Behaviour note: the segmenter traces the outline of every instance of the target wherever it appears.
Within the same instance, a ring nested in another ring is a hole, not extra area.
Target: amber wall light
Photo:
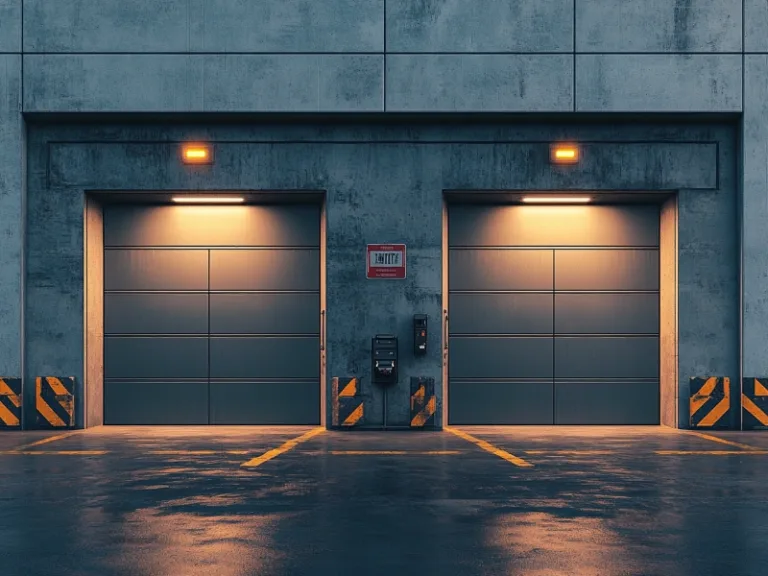
[[[243,203],[245,199],[243,197],[223,196],[175,196],[171,198],[174,203],[189,204],[238,204]]]
[[[182,161],[186,164],[213,164],[213,146],[206,144],[184,144],[182,147]]]
[[[557,164],[575,164],[579,162],[580,155],[578,146],[571,144],[552,144],[550,147],[550,162]]]
[[[581,196],[560,196],[556,197],[552,196],[526,196],[521,200],[525,203],[536,204],[583,204],[591,202],[591,197]]]

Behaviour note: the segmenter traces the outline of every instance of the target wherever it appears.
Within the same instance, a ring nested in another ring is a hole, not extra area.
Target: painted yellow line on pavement
[[[59,434],[34,442],[17,447],[15,450],[24,450],[33,447],[49,443],[60,440],[77,434],[81,431],[73,431],[70,432]]]
[[[287,441],[277,448],[270,450],[259,456],[241,464],[241,467],[252,468],[257,467],[266,462],[294,448],[303,442],[307,441],[313,437],[325,432],[325,428],[319,427],[305,433],[298,437]]]
[[[732,441],[721,438],[708,434],[700,432],[694,431],[687,431],[687,433],[712,441],[727,445],[738,447],[747,450],[759,450],[759,448],[745,444]]]
[[[530,450],[525,452],[526,454],[533,455],[608,455],[617,453],[616,451],[604,450]]]
[[[663,455],[768,455],[768,450],[758,450],[754,449],[752,450],[719,450],[705,451],[701,450],[695,451],[673,450],[660,450],[655,452],[656,454]]]
[[[67,455],[78,456],[101,455],[109,453],[107,450],[80,450],[58,451],[33,451],[27,450],[23,451],[19,450],[13,450],[11,451],[0,451],[0,455]]]
[[[403,451],[383,450],[379,451],[371,450],[349,450],[345,451],[335,450],[328,452],[333,455],[451,455],[460,454],[462,451]]]
[[[475,437],[461,430],[449,427],[444,429],[455,435],[476,445],[486,451],[515,465],[521,467],[532,467],[534,465],[516,456],[515,456],[504,450],[494,446],[488,442]]]
[[[154,455],[178,455],[182,456],[195,455],[217,455],[221,454],[238,455],[246,455],[254,451],[240,450],[225,450],[221,451],[211,450],[156,450],[147,452],[147,454]]]

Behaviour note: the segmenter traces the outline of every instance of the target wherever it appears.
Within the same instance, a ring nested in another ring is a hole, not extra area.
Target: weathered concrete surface
[[[677,197],[671,197],[662,205],[660,213],[660,243],[659,260],[660,292],[659,296],[660,320],[659,326],[660,354],[660,421],[662,425],[677,428],[678,424],[678,402],[680,397],[678,341],[678,219]]]
[[[763,0],[743,0],[744,6],[744,50],[747,52],[768,52],[768,4]]]
[[[576,49],[580,52],[661,52],[683,53],[688,52],[740,52],[742,44],[742,0],[645,0],[641,2],[628,2],[624,0],[576,0]]]
[[[70,0],[66,2],[49,2],[45,0],[25,0],[25,20],[24,51],[29,52],[205,52],[216,53],[239,52],[367,52],[384,51],[384,0],[262,0],[258,2],[222,0],[197,1],[183,0],[135,0],[128,2],[117,0]]]
[[[22,225],[22,183],[23,149],[21,106],[21,57],[17,55],[0,55],[0,376],[17,377],[21,376],[21,300],[20,296]]]
[[[681,55],[585,55],[576,55],[576,112],[740,112],[742,104],[742,64],[740,55],[717,55],[713,54]]]
[[[374,55],[24,55],[24,112],[252,112],[275,111],[306,112],[364,112],[381,111],[383,102],[383,57]]]
[[[745,55],[745,109],[743,119],[743,206],[742,210],[743,232],[743,368],[745,377],[761,377],[768,372],[768,272],[768,255],[765,238],[765,223],[768,217],[768,55]]]
[[[332,576],[358,574],[383,575],[592,574],[760,575],[767,562],[768,501],[758,497],[768,470],[768,456],[657,428],[618,430],[614,428],[482,428],[468,431],[534,464],[522,469],[448,433],[395,434],[323,433],[253,470],[239,465],[303,432],[295,429],[99,429],[40,446],[36,450],[104,450],[101,455],[0,455],[5,504],[0,509],[0,551],[4,576],[47,576],[54,570],[60,576],[251,574]],[[739,453],[728,455],[661,455],[658,450],[706,451],[723,449]],[[342,454],[338,451],[400,451],[396,454]]]
[[[573,57],[564,55],[391,55],[387,57],[386,110],[392,112],[400,111],[415,112],[560,112],[573,110]]]
[[[22,0],[0,0],[0,52],[21,52],[21,31],[22,27],[21,16],[21,10]]]
[[[569,52],[573,50],[573,0],[552,0],[545,2],[534,0],[484,0],[481,5],[461,0],[444,0],[436,2],[427,2],[408,0],[388,0],[386,8],[387,52]]]

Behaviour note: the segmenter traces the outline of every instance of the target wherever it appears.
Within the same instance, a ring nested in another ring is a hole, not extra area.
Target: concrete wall
[[[30,134],[27,276],[27,376],[42,373],[85,375],[92,370],[84,365],[82,347],[84,293],[83,236],[85,192],[96,190],[130,191],[161,189],[186,190],[214,189],[321,190],[327,191],[327,376],[362,376],[368,424],[382,423],[382,393],[370,386],[370,338],[377,333],[396,333],[401,339],[401,383],[390,392],[388,423],[406,425],[409,418],[409,377],[422,376],[443,380],[439,327],[442,314],[442,203],[445,190],[573,189],[592,190],[690,190],[690,201],[681,212],[687,234],[680,247],[681,283],[692,306],[681,310],[680,381],[704,369],[736,377],[738,362],[730,343],[737,341],[737,296],[730,279],[735,275],[735,228],[734,135],[731,127],[614,126],[606,129],[579,125],[369,127],[361,124],[347,127],[242,125],[238,126],[32,126]],[[408,278],[403,281],[365,280],[365,244],[402,242],[408,245]],[[191,170],[178,162],[178,143],[199,134],[216,143],[215,165]],[[584,142],[584,161],[579,167],[554,167],[548,162],[549,141],[566,137]],[[412,314],[425,313],[431,317],[432,336],[426,358],[412,356]],[[716,257],[711,265],[699,259]],[[723,326],[711,335],[710,326]]]

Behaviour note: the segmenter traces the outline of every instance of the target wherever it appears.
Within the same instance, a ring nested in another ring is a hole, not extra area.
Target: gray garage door
[[[319,423],[320,214],[316,206],[163,206],[113,205],[105,208],[105,423],[112,424],[315,424]]]
[[[449,420],[456,424],[655,424],[659,422],[659,209],[655,206],[524,206],[459,205],[449,209]]]

